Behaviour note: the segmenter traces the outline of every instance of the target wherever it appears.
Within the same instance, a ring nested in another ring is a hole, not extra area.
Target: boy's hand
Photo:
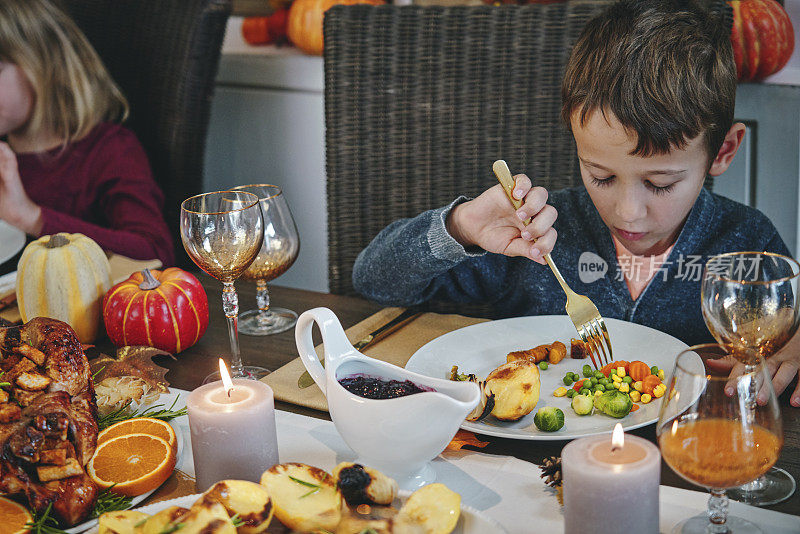
[[[22,185],[18,169],[16,156],[7,143],[0,142],[0,219],[4,220],[28,234],[36,236],[41,232],[42,225],[41,208],[28,197]]]
[[[790,398],[790,405],[800,408],[800,333],[798,333],[780,350],[772,356],[766,359],[766,366],[769,374],[772,378],[773,387],[778,397],[784,391],[794,378],[798,376],[798,382]],[[746,366],[737,362],[732,369],[730,378],[735,378],[743,374]],[[757,395],[757,403],[764,406],[767,402],[767,392],[762,389]],[[735,382],[731,381],[726,387],[726,393],[730,396],[734,394]]]
[[[525,202],[519,210],[515,210],[505,193],[501,185],[497,184],[472,200],[456,206],[450,213],[446,222],[448,232],[464,247],[476,246],[490,252],[513,256],[524,256],[541,264],[545,263],[542,256],[552,251],[556,241],[557,235],[553,225],[557,217],[557,212],[554,207],[546,204],[548,193],[543,187],[531,187],[531,180],[525,174],[515,175],[514,197]],[[527,227],[522,222],[530,217],[534,217]]]

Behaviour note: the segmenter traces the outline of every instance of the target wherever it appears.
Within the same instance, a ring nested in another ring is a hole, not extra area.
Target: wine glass
[[[257,196],[251,193],[236,191],[221,191],[198,195],[187,199],[181,204],[180,229],[182,242],[187,253],[195,264],[208,274],[223,283],[222,299],[224,312],[226,316],[231,347],[231,373],[233,377],[257,379],[268,372],[263,368],[243,365],[239,348],[237,328],[238,297],[234,287],[234,282],[254,260],[263,242],[263,222]],[[218,371],[207,376],[204,383],[221,379]]]
[[[261,336],[279,333],[292,328],[297,320],[297,313],[288,309],[271,307],[267,283],[281,275],[293,265],[299,253],[300,241],[296,226],[287,202],[280,188],[274,185],[264,184],[254,184],[236,187],[232,190],[249,192],[258,196],[264,223],[264,238],[262,247],[256,258],[243,274],[242,279],[256,282],[256,301],[258,309],[249,310],[241,314],[238,326],[239,332],[249,335]]]
[[[729,345],[733,356],[743,364],[746,372],[752,372],[752,366],[779,351],[795,333],[798,327],[797,288],[800,266],[794,259],[778,254],[763,252],[736,252],[714,256],[706,263],[701,290],[702,311],[707,327],[718,342]],[[764,476],[740,488],[731,489],[727,494],[733,499],[755,505],[768,505],[783,501],[794,492],[796,484],[789,472],[774,467]],[[749,398],[755,402],[755,394]]]
[[[782,418],[770,377],[764,364],[757,361],[738,377],[730,378],[730,345],[707,344],[690,347],[678,355],[661,406],[656,431],[662,456],[668,465],[685,480],[709,489],[711,494],[706,515],[692,517],[679,524],[674,531],[685,534],[706,533],[757,533],[762,531],[755,525],[739,517],[729,517],[726,490],[758,478],[771,468],[777,460],[783,444]],[[756,405],[754,393],[759,390],[767,395],[766,405]],[[727,395],[725,388],[734,385],[734,395]]]

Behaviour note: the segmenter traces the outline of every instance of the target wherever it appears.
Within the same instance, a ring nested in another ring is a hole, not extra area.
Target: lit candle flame
[[[226,365],[223,359],[219,358],[220,375],[222,380],[224,389],[225,389],[229,398],[233,388],[233,384],[231,379]]]
[[[620,423],[617,423],[614,428],[612,436],[612,451],[622,448],[624,445],[624,434],[622,426]]]

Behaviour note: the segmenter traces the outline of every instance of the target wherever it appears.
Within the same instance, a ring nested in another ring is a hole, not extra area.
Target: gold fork
[[[572,321],[581,339],[589,349],[589,354],[595,369],[599,369],[603,366],[613,361],[613,354],[609,335],[605,323],[596,306],[588,297],[575,293],[568,285],[553,261],[549,253],[542,255],[567,296],[566,307],[566,312]],[[524,203],[513,196],[515,182],[507,165],[504,160],[496,160],[493,165],[493,170],[513,206],[518,210]],[[525,226],[530,223],[532,218],[528,218],[524,222]]]

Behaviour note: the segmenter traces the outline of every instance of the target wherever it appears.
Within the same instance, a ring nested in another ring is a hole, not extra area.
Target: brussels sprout
[[[571,405],[576,414],[581,415],[587,415],[591,413],[593,406],[593,402],[592,397],[587,396],[583,395],[577,395],[573,397]]]
[[[615,389],[611,389],[594,398],[594,407],[600,411],[610,416],[617,418],[625,417],[632,409],[633,403],[628,395]]]
[[[553,407],[545,407],[539,409],[534,416],[534,423],[539,430],[547,432],[554,432],[560,430],[564,425],[564,414],[561,409]]]

